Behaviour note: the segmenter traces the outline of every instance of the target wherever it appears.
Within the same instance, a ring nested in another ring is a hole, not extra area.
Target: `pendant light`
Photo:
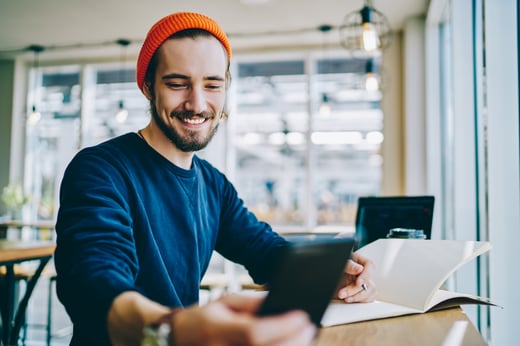
[[[376,91],[380,90],[380,85],[379,78],[376,72],[375,68],[375,64],[373,59],[368,59],[366,62],[365,68],[364,83],[365,89],[368,91]]]
[[[331,112],[331,108],[329,98],[327,93],[323,93],[319,109],[319,112],[320,116],[326,117],[330,116]]]
[[[331,115],[332,110],[331,108],[329,95],[325,92],[323,92],[321,96],[320,104],[319,109],[319,115],[325,117],[327,117]],[[324,60],[325,60],[327,50],[326,33],[331,31],[333,28],[332,26],[327,24],[323,24],[318,27],[318,29],[322,34],[323,40],[322,44],[323,48],[322,48]]]
[[[341,37],[341,43],[346,49],[356,51],[362,51],[372,53],[385,48],[391,43],[391,29],[387,18],[380,12],[374,8],[372,0],[365,0],[364,6],[359,10],[350,13],[346,15],[342,24],[339,28],[339,32]]]
[[[360,10],[361,18],[361,37],[360,44],[363,49],[367,51],[374,51],[379,48],[380,42],[377,31],[376,31],[375,27],[372,22],[372,11],[369,6],[365,6]]]
[[[39,55],[44,49],[44,47],[39,45],[30,45],[27,49],[34,53],[33,64],[32,69],[33,67],[33,74],[37,77],[39,70]],[[27,120],[28,125],[36,125],[41,119],[41,114],[38,110],[36,106],[35,96],[33,91],[32,100],[32,104],[31,111],[28,115]],[[36,81],[34,87],[36,91]]]
[[[119,39],[115,42],[121,46],[120,70],[120,82],[124,82],[124,68],[123,68],[125,57],[125,53],[126,47],[130,44],[130,40],[124,39]],[[125,123],[128,117],[128,111],[125,107],[123,97],[121,97],[118,103],[118,109],[116,113],[115,118],[118,123]]]

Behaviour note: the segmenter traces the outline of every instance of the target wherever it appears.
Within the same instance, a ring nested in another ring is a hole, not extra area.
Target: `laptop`
[[[394,196],[392,197],[360,197],[358,200],[358,207],[356,217],[355,232],[358,248],[378,239],[385,238],[391,228],[403,228],[423,230],[427,240],[431,238],[431,231],[433,218],[434,202],[434,196]]]

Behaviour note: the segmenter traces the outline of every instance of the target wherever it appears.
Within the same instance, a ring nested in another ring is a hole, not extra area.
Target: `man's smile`
[[[193,125],[199,125],[203,123],[207,120],[207,118],[201,117],[188,117],[184,118],[180,117],[179,119],[183,122]]]

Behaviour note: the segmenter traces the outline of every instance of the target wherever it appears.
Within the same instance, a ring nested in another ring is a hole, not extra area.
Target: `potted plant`
[[[14,182],[4,187],[2,193],[2,200],[6,207],[9,215],[12,220],[16,220],[21,218],[22,207],[30,201],[30,197],[24,193],[22,186],[19,182]]]

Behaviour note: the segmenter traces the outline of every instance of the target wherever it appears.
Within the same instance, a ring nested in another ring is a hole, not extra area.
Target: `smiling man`
[[[221,172],[194,154],[209,143],[226,115],[226,94],[230,79],[231,47],[225,33],[216,22],[202,14],[181,12],[161,18],[148,32],[137,61],[137,84],[150,103],[151,119],[148,125],[135,133],[129,133],[80,151],[69,164],[62,180],[57,226],[57,247],[55,257],[58,296],[75,325],[71,345],[135,345],[162,342],[173,345],[304,345],[312,343],[316,330],[306,314],[300,311],[260,318],[254,314],[262,302],[261,298],[232,295],[198,307],[199,286],[214,250],[231,260],[244,265],[257,283],[268,283],[280,249],[287,245],[286,241],[246,209],[233,186]],[[371,262],[359,256],[347,264],[344,286],[338,294],[348,302],[368,301],[374,299],[375,289],[370,277]]]
[[[203,149],[209,142],[216,132],[221,121],[225,116],[224,110],[228,77],[229,57],[227,51],[221,43],[212,35],[208,32],[200,29],[188,29],[176,35],[177,40],[166,40],[150,63],[147,75],[148,79],[141,85],[143,92],[150,101],[152,121],[147,128],[140,132],[141,136],[146,139],[148,133],[163,133],[159,138],[154,138],[158,143],[168,139],[173,145],[167,145],[167,152],[161,152],[165,157],[187,169],[190,168],[193,152]],[[183,158],[188,158],[187,165],[182,165]]]

